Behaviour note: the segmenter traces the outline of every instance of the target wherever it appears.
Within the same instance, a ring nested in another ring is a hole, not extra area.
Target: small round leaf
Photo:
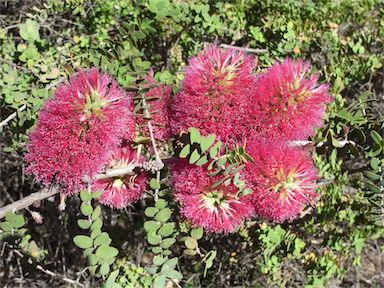
[[[191,234],[192,237],[197,240],[201,239],[203,235],[203,229],[200,227],[192,229]]]
[[[73,238],[74,244],[80,248],[85,249],[92,247],[93,243],[92,239],[90,237],[83,235],[78,235]]]
[[[96,256],[97,256],[103,259],[107,259],[112,258],[118,255],[119,251],[115,248],[107,245],[100,245],[96,250]]]
[[[91,225],[91,222],[88,220],[84,219],[81,219],[77,220],[77,222],[78,226],[82,229],[89,229]]]
[[[93,210],[92,206],[89,204],[85,202],[84,201],[81,205],[80,209],[82,214],[85,216],[88,216],[92,214]]]
[[[159,210],[158,208],[154,207],[147,207],[144,212],[147,217],[154,217],[155,215]]]
[[[163,208],[165,209],[161,209],[155,216],[154,219],[158,221],[165,222],[171,217],[172,211],[170,208]]]
[[[93,200],[92,199],[92,194],[86,190],[82,190],[81,192],[80,190],[80,199],[84,202]]]

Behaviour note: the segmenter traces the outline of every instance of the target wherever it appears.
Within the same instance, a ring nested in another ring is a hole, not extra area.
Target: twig
[[[261,53],[267,53],[268,51],[268,49],[259,49],[253,48],[241,47],[225,44],[220,44],[220,47],[227,49],[232,49],[242,51],[258,54]]]
[[[22,111],[27,107],[26,104],[24,104],[16,111],[11,114],[4,120],[0,122],[0,128],[8,124],[11,120],[17,116],[17,113]],[[45,87],[46,90],[50,90],[50,89],[66,80],[65,76],[49,84]],[[8,61],[1,58],[0,57],[0,61],[8,64],[14,67],[27,72],[32,73],[31,71],[21,66],[19,66],[13,63]]]
[[[15,25],[6,26],[8,27],[3,27],[3,29],[8,30],[19,27],[20,24],[13,24]]]
[[[98,174],[93,178],[97,180],[98,180],[110,178],[114,177],[121,176],[131,173],[136,167],[140,167],[142,165],[138,164],[134,163],[134,164],[129,165],[126,167],[117,168],[111,169],[107,169],[104,173]]]
[[[0,219],[4,218],[8,212],[13,212],[18,211],[27,207],[31,205],[35,202],[48,198],[60,192],[57,187],[52,187],[48,188],[45,188],[35,193],[29,195],[21,199],[10,204],[0,208]],[[123,168],[109,169],[104,172],[103,174],[98,174],[93,178],[98,179],[102,179],[125,175],[131,173],[139,165],[133,164]]]
[[[54,278],[62,279],[65,282],[82,287],[85,287],[84,284],[78,282],[78,281],[70,279],[66,277],[62,277],[55,273],[49,270],[44,268],[40,265],[38,265],[36,266],[37,270],[38,270]]]
[[[85,287],[85,285],[75,280],[70,279],[64,276],[61,276],[49,270],[42,267],[41,265],[37,264],[36,267],[36,269],[52,277],[63,280],[65,282],[82,287]],[[20,258],[24,258],[24,254],[20,252],[20,251],[16,249],[12,249],[12,253],[13,252]],[[33,264],[33,262],[29,260],[27,261],[29,264]]]
[[[59,191],[58,189],[54,187],[51,188],[45,188],[41,190],[40,191],[29,195],[15,202],[0,208],[0,219],[4,217],[9,212],[14,212],[25,208],[31,205],[35,202],[40,201],[44,199],[52,196],[60,192]]]
[[[4,120],[0,122],[0,128],[4,126],[14,118],[17,116],[17,113],[22,111],[27,107],[25,103],[24,105],[23,105],[15,112],[14,112],[11,114]]]
[[[0,62],[2,62],[11,66],[16,69],[18,69],[28,73],[33,74],[36,78],[40,78],[38,77],[40,76],[31,70],[22,66],[16,64],[11,61],[1,58],[0,57]]]
[[[150,120],[148,120],[147,123],[148,128],[151,141],[155,155],[156,160],[159,165],[158,169],[156,172],[156,178],[157,182],[160,182],[160,170],[163,168],[164,164],[161,159],[158,152],[154,135],[153,131],[153,127]],[[150,115],[148,109],[146,108],[143,109],[144,118],[149,119],[150,119]],[[159,189],[156,189],[155,192],[154,200],[157,201],[158,199],[158,197]],[[146,107],[146,101],[144,97],[143,97],[142,101],[143,107]]]

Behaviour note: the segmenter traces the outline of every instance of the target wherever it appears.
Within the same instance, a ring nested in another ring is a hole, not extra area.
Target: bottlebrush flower
[[[151,123],[154,128],[154,137],[159,140],[165,140],[169,139],[172,135],[170,125],[170,112],[171,96],[172,86],[166,86],[156,82],[153,77],[153,71],[150,71],[145,79],[148,85],[155,86],[145,93],[145,97],[147,100],[147,104],[150,105],[149,111]],[[138,114],[136,118],[137,122],[139,126],[139,131],[143,137],[149,137],[148,127],[146,126],[147,119],[145,119],[143,114]],[[150,98],[158,98],[153,100]]]
[[[255,66],[255,59],[246,55],[241,51],[221,49],[216,46],[212,45],[201,53],[190,60],[189,65],[186,69],[184,78],[180,92],[173,98],[171,125],[173,134],[177,134],[183,131],[187,131],[189,127],[196,127],[205,135],[213,133],[223,142],[233,144],[237,139],[242,139],[244,134],[248,133],[248,128],[243,126],[244,118],[249,111],[248,94],[253,84],[253,69]]]
[[[99,172],[109,157],[112,150],[120,144],[122,138],[132,139],[134,135],[134,119],[132,113],[132,102],[131,95],[127,95],[108,75],[98,72],[95,68],[87,71],[81,71],[70,78],[69,82],[58,87],[53,97],[46,102],[40,112],[36,126],[29,136],[28,151],[25,158],[28,163],[27,172],[35,175],[36,179],[48,185],[54,182],[62,185],[64,194],[72,194],[83,188],[82,179],[86,176],[90,177]]]
[[[244,170],[244,178],[247,182],[247,186],[254,191],[251,197],[254,208],[257,215],[268,220],[276,222],[280,222],[297,217],[306,205],[314,201],[316,197],[315,188],[315,182],[317,179],[317,171],[313,165],[313,161],[306,151],[296,148],[286,146],[279,143],[261,142],[251,141],[247,147],[247,152],[254,158],[254,163],[249,163]]]
[[[287,59],[283,62],[274,64],[265,72],[258,76],[255,82],[254,94],[252,98],[254,102],[253,111],[250,115],[250,119],[256,124],[251,128],[263,137],[293,139],[303,139],[314,135],[314,129],[321,126],[323,122],[322,117],[325,111],[325,105],[331,99],[328,93],[328,85],[317,83],[318,75],[316,74],[306,77],[310,64],[301,60],[295,62],[291,59]]]
[[[138,165],[144,162],[144,157],[136,155],[136,151],[128,146],[127,146],[117,148],[115,152],[110,157],[106,169],[115,169],[128,167],[129,165],[137,167],[131,171],[132,172],[122,176],[107,178],[93,181],[91,186],[93,191],[103,191],[102,195],[98,198],[100,203],[119,209],[126,207],[130,203],[139,199],[143,194],[148,182],[147,176],[145,172],[140,172]]]
[[[174,194],[177,200],[181,201],[181,212],[186,218],[190,220],[193,225],[203,227],[206,231],[220,233],[226,233],[233,232],[241,224],[243,220],[249,217],[254,213],[251,205],[248,201],[248,196],[237,196],[238,189],[231,183],[229,186],[221,185],[215,188],[210,187],[221,177],[211,177],[207,175],[206,167],[201,167],[190,165],[183,161],[180,161],[173,166],[172,180],[174,187]]]

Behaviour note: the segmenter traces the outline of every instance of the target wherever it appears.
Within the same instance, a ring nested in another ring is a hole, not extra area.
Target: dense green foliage
[[[16,117],[1,128],[2,157],[21,159],[27,139],[28,132],[33,126],[41,105],[64,78],[80,67],[96,66],[114,75],[123,87],[130,88],[151,66],[156,72],[156,79],[165,83],[177,84],[182,78],[182,70],[188,58],[210,42],[260,49],[258,70],[268,66],[274,59],[288,56],[310,60],[321,76],[321,81],[332,83],[330,89],[335,101],[329,106],[325,125],[313,140],[316,150],[315,160],[325,183],[318,188],[321,198],[316,208],[309,207],[302,217],[292,222],[276,225],[254,221],[247,223],[238,234],[227,236],[210,236],[185,226],[176,227],[177,213],[172,213],[176,208],[168,205],[168,191],[160,189],[159,199],[143,208],[138,204],[126,214],[106,209],[101,213],[109,220],[108,233],[102,232],[97,226],[97,235],[86,234],[76,240],[75,245],[88,250],[88,263],[104,275],[113,269],[109,283],[119,283],[125,287],[151,287],[153,281],[158,285],[170,279],[178,279],[182,287],[230,287],[234,286],[255,287],[323,287],[333,280],[340,285],[351,267],[361,265],[361,256],[364,246],[374,242],[383,245],[384,227],[384,101],[384,76],[382,64],[384,60],[384,5],[380,0],[328,1],[280,1],[272,0],[202,1],[160,0],[133,1],[119,0],[102,1],[68,0],[47,0],[43,5],[28,1],[20,7],[18,1],[8,0],[5,8],[0,7],[0,77],[1,121],[16,111]],[[82,197],[82,214],[91,220],[78,221],[83,232],[75,229],[79,203],[70,203],[74,215],[60,221],[71,237],[86,232],[92,233],[100,217],[88,202],[85,191]],[[9,216],[0,226],[2,239],[4,233],[19,233],[25,239],[24,220],[12,228],[14,216]],[[38,257],[32,255],[29,237],[22,252],[43,263],[53,258],[54,251],[38,249]],[[10,185],[8,180],[2,183],[15,201],[19,194],[16,189],[22,187],[23,192],[34,192],[29,184]],[[44,248],[47,244],[44,234],[55,221],[47,221],[46,228],[34,232],[34,245]],[[112,250],[118,259],[116,263],[103,258],[95,243],[103,235],[99,247]],[[146,252],[138,257],[135,248],[139,242]],[[161,187],[159,182],[151,181],[151,188],[156,191]],[[81,271],[86,265],[84,260],[81,266],[71,268],[75,271]],[[129,232],[115,232],[112,224]],[[132,211],[140,215],[129,221]],[[54,217],[47,212],[43,210],[44,218]],[[20,247],[22,240],[12,244]],[[204,159],[197,155],[194,162]],[[155,272],[141,268],[156,268]],[[14,182],[22,183],[16,176]],[[92,209],[89,215],[85,207]]]

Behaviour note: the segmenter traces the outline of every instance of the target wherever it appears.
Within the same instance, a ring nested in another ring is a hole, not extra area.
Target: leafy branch
[[[252,191],[246,187],[245,182],[240,179],[240,172],[249,161],[253,161],[252,157],[245,151],[245,145],[243,146],[236,145],[233,149],[229,149],[223,146],[221,141],[216,141],[216,136],[212,134],[207,136],[202,136],[197,128],[189,128],[188,133],[181,135],[177,143],[180,158],[187,159],[190,164],[194,164],[198,166],[202,166],[207,165],[208,175],[213,176],[222,175],[221,179],[212,184],[212,188],[215,188],[223,184],[227,186],[233,183],[238,189],[238,195],[243,196],[251,193]]]

